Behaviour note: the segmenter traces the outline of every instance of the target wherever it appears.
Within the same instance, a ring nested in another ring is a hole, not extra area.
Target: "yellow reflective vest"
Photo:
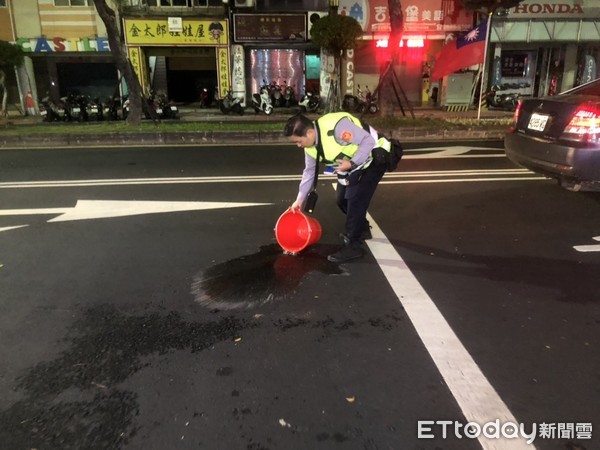
[[[328,114],[317,119],[318,140],[322,145],[325,160],[329,162],[333,162],[337,159],[342,159],[345,155],[349,160],[353,157],[360,145],[352,143],[344,145],[338,143],[333,133],[329,132],[334,130],[339,121],[346,118],[359,127],[364,129],[362,121],[350,114],[345,112],[337,112]],[[376,147],[380,147],[389,152],[392,144],[384,137],[380,137],[375,130],[369,127],[370,133],[374,138],[376,142]],[[313,158],[317,160],[317,148],[315,146],[305,148],[306,153]],[[369,161],[362,167],[367,167],[371,161]]]

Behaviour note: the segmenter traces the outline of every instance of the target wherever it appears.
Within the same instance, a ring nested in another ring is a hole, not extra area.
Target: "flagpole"
[[[493,11],[488,13],[488,20],[486,34],[485,46],[484,55],[484,59],[482,67],[480,87],[478,110],[477,120],[480,120],[481,114],[481,105],[483,97],[483,90],[485,74],[486,67],[487,61],[487,57],[489,42],[489,38],[491,33],[492,23],[492,17]]]

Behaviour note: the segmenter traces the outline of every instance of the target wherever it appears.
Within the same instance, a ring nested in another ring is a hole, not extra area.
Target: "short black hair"
[[[307,131],[314,128],[313,121],[307,117],[300,113],[298,113],[288,119],[285,125],[283,130],[284,136],[290,137],[291,136],[296,136],[303,137],[307,135]]]

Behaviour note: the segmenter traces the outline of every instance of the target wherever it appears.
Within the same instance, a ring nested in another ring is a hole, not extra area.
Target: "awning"
[[[492,28],[490,37],[490,41],[494,43],[525,42],[559,42],[563,43],[568,42],[596,42],[600,41],[600,24],[596,21],[591,19],[571,20],[532,20],[522,21],[492,21]]]

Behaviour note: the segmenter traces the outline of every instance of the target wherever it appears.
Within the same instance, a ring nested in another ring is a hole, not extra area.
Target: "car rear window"
[[[600,78],[591,82],[581,86],[579,86],[564,92],[561,94],[570,94],[585,95],[600,96]]]

